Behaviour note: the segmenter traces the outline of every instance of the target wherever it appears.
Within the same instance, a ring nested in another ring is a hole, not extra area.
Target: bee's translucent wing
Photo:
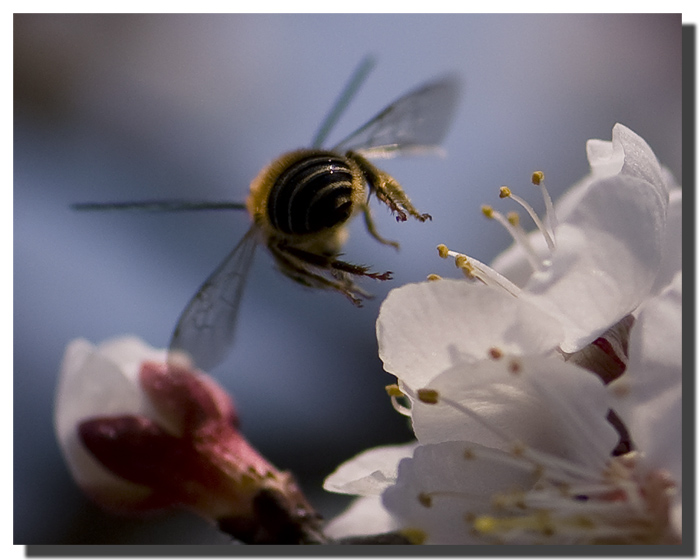
[[[333,127],[345,110],[377,62],[370,56],[365,56],[352,75],[333,107],[324,120],[313,140],[312,144],[312,148],[320,148]]]
[[[207,371],[219,364],[225,357],[233,342],[237,315],[244,287],[257,245],[258,229],[253,225],[238,244],[204,283],[190,301],[180,317],[173,334],[170,346],[170,352],[185,352],[193,361],[197,368]]]
[[[246,210],[245,203],[222,201],[191,201],[185,200],[171,199],[169,200],[150,200],[127,202],[93,203],[78,203],[70,205],[72,209],[82,211],[105,211],[120,210],[154,212],[174,212],[208,210]]]
[[[459,94],[459,81],[454,77],[448,77],[429,83],[405,95],[390,105],[359,129],[332,149],[343,153],[351,149],[369,157],[391,157],[409,152],[418,152],[436,149],[446,134],[453,117]]]

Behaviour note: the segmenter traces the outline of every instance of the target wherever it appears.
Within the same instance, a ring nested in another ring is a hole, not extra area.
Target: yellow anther
[[[496,347],[493,347],[488,350],[489,355],[492,359],[497,360],[503,357],[503,351]]]
[[[437,281],[442,279],[442,277],[436,274],[430,274],[427,276],[427,280],[430,282]]]
[[[506,186],[502,186],[499,191],[499,197],[502,198],[506,198],[511,196],[511,190]]]
[[[427,539],[427,534],[423,530],[416,528],[405,528],[400,531],[401,534],[408,539],[410,543],[416,545],[420,545],[424,543]]]
[[[476,458],[476,454],[473,449],[469,448],[468,448],[464,450],[463,454],[463,458],[466,460],[472,460]]]
[[[469,261],[466,255],[460,254],[455,257],[455,263],[458,268],[466,268],[471,265],[469,265]]]
[[[500,524],[496,518],[489,516],[478,516],[473,522],[473,528],[480,533],[485,534],[493,533],[498,530]]]
[[[493,207],[489,205],[482,205],[481,210],[482,213],[486,218],[493,219],[494,213]]]
[[[455,258],[455,264],[458,268],[462,270],[463,274],[468,278],[474,278],[476,271],[474,267],[467,256],[462,254],[458,254]]]
[[[507,213],[507,221],[512,225],[516,227],[519,225],[520,221],[520,217],[518,213],[514,211]]]
[[[439,395],[438,391],[432,389],[422,388],[417,391],[418,399],[422,402],[426,404],[437,404],[439,399]]]
[[[420,493],[418,496],[418,500],[421,505],[429,509],[432,505],[432,498],[429,494],[425,493]]]
[[[544,173],[541,171],[536,171],[532,174],[532,178],[531,180],[534,185],[540,185],[540,184],[544,179]]]
[[[387,393],[390,397],[394,397],[398,398],[406,395],[402,392],[397,384],[386,385],[385,389]]]
[[[554,528],[547,512],[538,512],[534,514],[520,517],[511,517],[497,518],[490,516],[480,516],[475,519],[473,523],[474,529],[482,534],[486,534],[500,532],[502,533],[514,530],[519,531],[535,531],[544,535],[552,535],[554,532]]]
[[[449,255],[449,250],[446,245],[440,243],[437,247],[438,253],[441,258],[447,258]]]

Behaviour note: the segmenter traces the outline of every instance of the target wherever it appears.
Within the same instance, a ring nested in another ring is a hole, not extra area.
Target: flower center
[[[564,458],[540,451],[511,438],[478,411],[453,400],[429,387],[415,391],[406,386],[391,386],[389,391],[393,399],[403,395],[428,405],[445,405],[478,422],[507,443],[506,450],[477,446],[464,441],[463,461],[482,461],[491,469],[498,464],[521,470],[531,475],[532,486],[505,489],[491,494],[486,506],[476,512],[466,510],[475,503],[484,504],[484,497],[440,488],[424,489],[415,496],[419,504],[426,509],[435,508],[440,500],[456,500],[465,504],[464,518],[465,530],[495,544],[546,544],[556,538],[556,542],[607,544],[674,544],[674,538],[669,529],[670,500],[677,488],[668,474],[662,471],[644,471],[640,464],[638,453],[633,452],[609,459],[604,469],[598,471]]]

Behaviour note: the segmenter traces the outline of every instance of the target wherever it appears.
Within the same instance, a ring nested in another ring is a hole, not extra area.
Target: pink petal
[[[140,372],[140,383],[163,419],[178,435],[203,429],[212,424],[224,423],[230,426],[238,426],[238,419],[232,401],[226,392],[214,381],[203,373],[175,365],[156,362],[143,362]]]

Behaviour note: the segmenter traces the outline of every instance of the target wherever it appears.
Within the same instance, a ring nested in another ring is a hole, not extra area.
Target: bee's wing
[[[171,199],[169,200],[150,200],[126,202],[94,203],[78,203],[70,205],[72,209],[82,211],[104,211],[121,210],[155,212],[173,212],[188,211],[211,210],[246,210],[245,203],[222,201],[192,201]]]
[[[418,152],[436,149],[446,134],[453,117],[459,94],[459,81],[454,77],[447,77],[443,79],[429,83],[405,95],[387,107],[366,124],[332,149],[335,151],[344,152],[352,150],[369,157],[391,157],[409,152]]]
[[[193,361],[197,368],[207,371],[219,364],[225,357],[233,342],[237,315],[244,287],[257,245],[257,228],[253,225],[238,244],[204,283],[190,301],[180,317],[170,342],[170,352],[185,352]]]

